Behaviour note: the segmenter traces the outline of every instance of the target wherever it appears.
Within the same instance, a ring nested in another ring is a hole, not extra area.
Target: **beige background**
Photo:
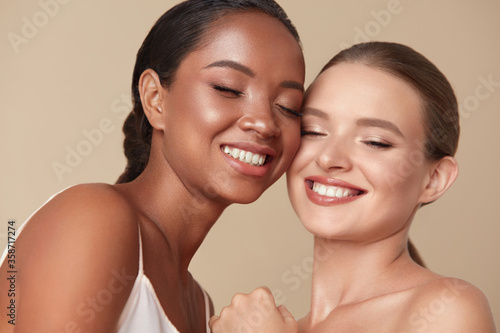
[[[0,104],[1,180],[0,203],[0,246],[6,247],[7,220],[14,218],[19,225],[52,194],[71,185],[84,182],[114,182],[123,169],[121,122],[123,114],[129,110],[128,94],[136,51],[154,21],[176,1],[134,1],[130,0],[96,1],[60,0],[58,7],[49,7],[50,15],[44,13],[43,5],[56,0],[28,1],[2,0],[0,4]],[[431,268],[442,274],[463,278],[479,286],[488,296],[498,323],[500,323],[500,218],[499,189],[500,95],[500,46],[498,42],[500,5],[498,0],[461,1],[453,0],[380,0],[346,1],[314,0],[308,1],[280,0],[302,35],[308,71],[307,84],[311,81],[324,63],[344,45],[367,38],[405,43],[417,49],[433,61],[450,78],[461,104],[462,137],[459,149],[460,177],[450,192],[436,203],[423,209],[416,218],[412,232],[413,239]],[[311,238],[304,230],[289,206],[283,178],[255,204],[231,207],[218,222],[193,261],[192,271],[210,293],[218,310],[227,303],[235,292],[248,292],[259,285],[268,285],[297,317],[306,313],[309,303]],[[87,155],[58,178],[51,165],[55,162],[64,164],[68,149],[87,148]],[[101,125],[106,132],[100,142],[86,146],[83,131],[97,129]],[[9,36],[29,36],[16,48],[9,40]],[[37,30],[23,28],[27,21],[38,24]],[[487,80],[497,83],[484,86]]]

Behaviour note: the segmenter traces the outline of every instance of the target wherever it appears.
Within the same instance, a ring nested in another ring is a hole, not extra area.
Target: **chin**
[[[233,203],[238,204],[249,204],[254,202],[261,196],[254,198],[246,198],[239,200],[234,201]]]
[[[243,195],[240,193],[232,197],[233,199],[233,203],[242,204],[247,204],[252,203],[259,199],[264,192],[265,191],[260,191],[248,192]]]
[[[321,223],[321,219],[316,219],[313,221],[309,221],[301,219],[303,225],[307,231],[316,237],[328,239],[333,239],[342,240],[349,237],[347,236],[351,233],[346,228],[341,226],[337,223],[329,222],[331,221]]]
[[[255,202],[263,194],[264,190],[259,190],[249,191],[247,188],[244,192],[242,189],[237,189],[239,190],[234,191],[218,193],[211,196],[215,200],[222,202],[226,205],[237,204],[247,204]]]

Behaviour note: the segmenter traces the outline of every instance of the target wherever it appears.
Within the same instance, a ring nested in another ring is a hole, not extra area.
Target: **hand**
[[[298,333],[298,327],[297,323],[289,311],[283,306],[276,307],[274,298],[269,288],[261,287],[248,294],[237,294],[232,298],[231,305],[224,307],[219,316],[213,316],[210,320],[209,325],[213,333],[252,333],[256,332],[263,333]]]

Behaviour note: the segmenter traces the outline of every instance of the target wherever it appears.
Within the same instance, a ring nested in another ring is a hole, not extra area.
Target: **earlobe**
[[[138,86],[142,105],[145,114],[153,128],[160,130],[164,130],[164,122],[163,118],[164,114],[162,106],[162,93],[163,87],[161,84],[158,74],[152,69],[146,69],[141,75]]]
[[[421,196],[421,203],[423,204],[432,202],[436,200],[446,192],[449,187],[453,184],[458,175],[458,164],[454,157],[450,156],[445,156],[434,164],[431,170],[430,177],[425,189]]]

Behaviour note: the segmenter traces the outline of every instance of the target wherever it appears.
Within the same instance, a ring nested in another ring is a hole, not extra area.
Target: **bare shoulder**
[[[437,279],[417,289],[409,304],[407,315],[409,332],[465,332],[492,333],[496,332],[490,307],[487,299],[483,292],[478,288],[470,283],[460,279],[446,277]]]
[[[18,311],[16,330],[20,332],[32,331],[33,327],[44,328],[40,331],[64,331],[68,329],[98,332],[107,332],[112,330],[127,299],[138,271],[139,243],[137,220],[133,207],[122,194],[111,185],[101,184],[85,184],[69,188],[55,195],[28,219],[27,223],[16,242],[16,266],[19,278],[16,282],[17,289]],[[5,304],[6,300],[0,298],[0,303]],[[1,272],[5,272],[5,267],[1,267]]]
[[[44,257],[51,262],[57,259],[82,265],[89,265],[91,261],[93,266],[102,267],[112,263],[117,263],[121,265],[137,264],[138,256],[138,230],[137,219],[133,208],[126,198],[111,185],[103,184],[84,184],[71,187],[55,195],[26,221],[27,225],[17,239],[19,256],[26,254],[26,258],[19,261],[21,267],[34,261],[33,256],[38,261]],[[29,255],[37,252],[37,256]]]
[[[71,238],[71,231],[86,232],[92,232],[94,237],[110,232],[124,234],[137,230],[137,225],[133,208],[126,198],[111,185],[105,184],[83,184],[71,187],[55,195],[50,199],[28,219],[23,235],[32,233],[36,231],[38,236],[44,235],[52,239],[51,234],[63,233]],[[108,240],[112,242],[115,238]]]

